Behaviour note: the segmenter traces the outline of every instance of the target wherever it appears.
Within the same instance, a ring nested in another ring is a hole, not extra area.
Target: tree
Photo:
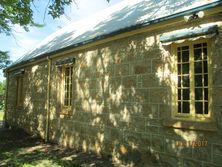
[[[34,7],[34,1],[36,0],[0,0],[0,33],[3,33],[7,35],[11,35],[12,27],[12,26],[17,24],[18,25],[22,27],[27,31],[29,26],[35,26],[39,27],[43,25],[35,23],[33,16],[33,10],[31,7],[32,4]],[[75,4],[75,0],[48,0],[48,4],[46,7],[46,11],[48,11],[48,14],[52,16],[54,18],[52,19],[58,18],[62,15],[64,14],[64,7],[70,5],[73,1]],[[9,58],[8,52],[6,52],[0,51],[0,69],[4,68],[10,63]],[[105,0],[108,2],[111,0]]]
[[[4,33],[8,35],[10,35],[11,34],[12,26],[13,25],[17,24],[24,28],[27,32],[29,26],[42,26],[34,22],[33,15],[33,10],[31,7],[32,4],[34,7],[35,0],[1,0],[0,3],[0,33]],[[58,18],[62,15],[64,14],[64,8],[69,5],[73,2],[75,3],[75,0],[48,0],[48,4],[46,7],[46,11],[48,11],[48,14],[52,16],[54,18],[52,19]],[[105,0],[108,2],[111,0]]]
[[[39,26],[39,24],[35,23],[35,22],[33,18],[33,10],[31,7],[32,3],[34,6],[34,0],[1,0],[0,3],[0,33],[6,33],[4,34],[9,35],[11,34],[12,26],[13,25],[17,24],[22,27],[27,31],[28,31],[28,26]],[[64,14],[64,7],[71,4],[73,0],[49,0],[48,2],[48,6],[45,8],[48,10],[48,14],[52,16],[53,18],[57,18]]]

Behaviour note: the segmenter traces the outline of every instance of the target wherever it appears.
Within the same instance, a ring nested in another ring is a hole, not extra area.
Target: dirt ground
[[[46,143],[41,139],[31,136],[21,130],[12,130],[0,128],[0,166],[9,167],[64,167],[107,167],[118,166],[113,163],[111,157],[103,155],[99,156],[92,153],[86,153],[78,151],[71,149],[64,148],[55,144],[50,143]]]

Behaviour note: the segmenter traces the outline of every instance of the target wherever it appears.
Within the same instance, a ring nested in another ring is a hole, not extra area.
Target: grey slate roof
[[[214,6],[221,2],[221,0],[157,0],[124,0],[118,4],[104,10],[95,15],[90,17],[74,23],[69,26],[59,30],[48,37],[32,50],[28,52],[19,59],[12,64],[11,66],[25,62],[36,58],[45,56],[53,53],[60,50],[64,50],[71,47],[75,47],[90,42],[94,40],[103,38],[116,32],[126,31],[132,27],[147,25],[166,19],[169,19],[184,12],[194,9],[209,6],[209,5]]]

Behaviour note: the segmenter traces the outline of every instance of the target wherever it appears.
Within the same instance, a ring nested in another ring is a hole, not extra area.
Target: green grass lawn
[[[4,116],[4,112],[0,111],[0,121],[2,121]]]

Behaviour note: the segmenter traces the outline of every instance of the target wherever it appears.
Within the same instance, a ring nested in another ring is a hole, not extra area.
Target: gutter
[[[13,66],[8,67],[8,69],[14,67],[27,63],[32,62],[45,57],[50,57],[55,54],[63,52],[63,51],[79,47],[83,45],[89,44],[94,42],[100,40],[115,36],[123,33],[132,31],[137,30],[141,28],[147,27],[161,22],[166,21],[173,19],[175,19],[181,17],[198,12],[199,11],[203,11],[212,8],[217,7],[222,5],[222,1],[221,0],[201,6],[184,11],[167,16],[157,19],[145,22],[128,27],[123,28],[112,32],[111,33],[98,36],[89,40],[88,40],[71,45],[67,47],[63,48],[47,53],[37,56],[34,58],[23,61],[17,64],[11,65]]]
[[[48,64],[48,75],[47,90],[47,101],[46,116],[46,124],[45,129],[46,127],[45,132],[45,141],[48,142],[49,140],[49,131],[50,115],[50,90],[51,86],[50,88],[51,76],[51,68],[52,60],[48,57],[50,56],[47,56]]]

